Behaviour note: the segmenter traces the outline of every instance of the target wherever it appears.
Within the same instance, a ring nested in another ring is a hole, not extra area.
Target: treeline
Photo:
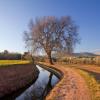
[[[3,51],[5,52],[0,52],[0,60],[21,60],[22,58],[22,54],[18,53],[11,53],[6,50]]]

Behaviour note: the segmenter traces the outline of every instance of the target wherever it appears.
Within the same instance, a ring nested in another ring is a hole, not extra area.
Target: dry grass
[[[81,76],[85,78],[83,79],[85,79],[88,86],[90,90],[92,98],[92,100],[100,100],[100,83],[97,82],[93,76],[92,76],[88,73],[82,70],[78,69],[76,71],[81,75],[83,75]]]
[[[77,64],[79,65],[75,64],[77,65],[72,65],[66,66],[68,65],[62,65],[65,67],[70,67],[75,69],[75,71],[79,73],[85,80],[88,86],[91,93],[92,99],[93,100],[100,100],[100,83],[97,79],[96,81],[96,77],[95,79],[94,76],[83,70],[85,70],[90,71],[95,73],[100,74],[100,66],[94,65],[81,65]],[[81,69],[76,69],[79,68]]]

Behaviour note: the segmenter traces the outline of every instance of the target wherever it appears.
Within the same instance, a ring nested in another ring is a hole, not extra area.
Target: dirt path
[[[66,97],[62,97],[61,95],[62,100],[90,100],[90,96],[89,91],[85,82],[83,78],[77,73],[73,70],[69,68],[65,68],[67,69],[65,70],[67,74],[65,75],[65,79],[63,84],[62,87],[65,88],[61,90],[61,89],[60,87],[60,92],[63,93],[65,90],[65,94],[64,92],[65,96]],[[60,98],[59,100],[61,100]]]
[[[89,90],[85,81],[76,71],[75,73],[75,70],[71,68],[66,68],[62,66],[58,65],[55,65],[51,67],[54,67],[63,72],[64,75],[62,79],[55,87],[46,98],[46,100],[91,100],[91,98]]]

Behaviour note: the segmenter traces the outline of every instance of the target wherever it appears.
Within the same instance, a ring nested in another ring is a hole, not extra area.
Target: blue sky
[[[2,51],[6,49],[13,52],[21,52],[25,51],[25,45],[23,39],[23,32],[28,29],[28,24],[30,19],[34,19],[33,20],[37,17],[46,16],[58,16],[56,17],[64,16],[68,15],[72,17],[72,18],[79,27],[79,31],[81,39],[81,44],[77,45],[76,49],[75,47],[75,52],[89,52],[100,51],[100,0],[0,0],[0,51]]]

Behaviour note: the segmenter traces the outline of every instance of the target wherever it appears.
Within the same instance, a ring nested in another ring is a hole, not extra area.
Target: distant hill
[[[96,52],[93,54],[100,55],[100,52]]]
[[[70,55],[65,53],[59,54],[53,54],[53,57],[59,57],[57,58],[62,57],[67,57],[71,56],[80,57],[91,57],[98,56],[98,54],[96,54],[88,52],[82,52],[78,53],[73,53]],[[99,56],[100,56],[100,55],[99,54]]]
[[[73,53],[73,56],[97,56],[97,54],[87,52],[84,52],[80,53]]]

